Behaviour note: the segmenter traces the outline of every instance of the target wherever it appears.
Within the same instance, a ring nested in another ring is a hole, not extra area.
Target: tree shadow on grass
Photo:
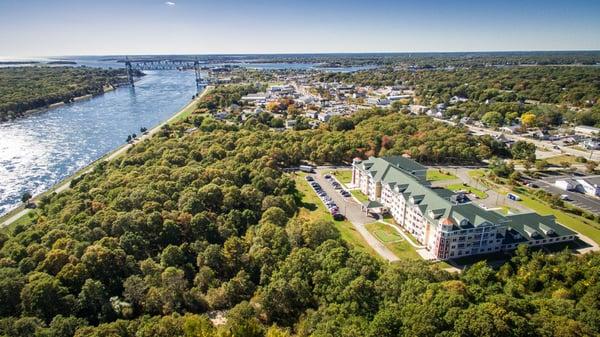
[[[317,206],[316,204],[312,203],[301,202],[301,207],[306,209],[310,211],[316,211],[318,207]]]

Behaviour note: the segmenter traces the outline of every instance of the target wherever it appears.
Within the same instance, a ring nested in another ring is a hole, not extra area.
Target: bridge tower
[[[195,78],[197,89],[197,91],[199,91],[202,84],[202,79],[200,63],[198,61],[194,61],[194,65],[193,63],[195,74]]]
[[[132,65],[127,56],[126,59],[125,64],[127,76],[128,77],[128,81],[132,87],[136,86],[134,84],[133,72]]]

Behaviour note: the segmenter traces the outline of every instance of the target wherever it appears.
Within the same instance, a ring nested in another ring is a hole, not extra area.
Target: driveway
[[[500,194],[494,190],[485,186],[475,179],[470,176],[469,173],[470,168],[454,166],[444,166],[442,167],[436,167],[453,174],[459,178],[457,179],[435,182],[431,185],[442,187],[446,186],[450,184],[465,183],[486,193],[488,198],[482,199],[473,199],[472,202],[487,209],[493,209],[506,206],[513,210],[526,213],[532,211],[518,202],[509,199],[504,195]]]
[[[391,250],[386,247],[366,229],[365,225],[377,221],[377,219],[366,215],[361,209],[361,205],[352,198],[351,197],[347,198],[342,197],[338,190],[335,190],[329,181],[324,178],[322,174],[330,171],[326,169],[327,170],[318,170],[316,174],[310,174],[322,187],[323,189],[339,207],[341,213],[352,223],[354,227],[361,235],[368,244],[383,258],[391,262],[400,260]]]

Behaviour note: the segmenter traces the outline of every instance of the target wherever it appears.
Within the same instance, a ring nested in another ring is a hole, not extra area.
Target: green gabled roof
[[[470,203],[466,203],[452,206],[451,215],[457,222],[460,227],[461,222],[466,219],[470,225],[476,227],[481,225],[487,222],[496,224],[500,224],[507,223],[508,219],[500,214],[496,212],[486,210],[474,204]]]
[[[511,232],[516,232],[526,239],[542,239],[563,236],[576,235],[577,233],[556,222],[554,216],[550,215],[543,216],[536,213],[525,213],[506,216],[509,221],[508,226]],[[530,237],[528,232],[532,232],[533,231],[537,232],[537,236],[532,238]],[[523,240],[515,240],[519,242]]]
[[[411,159],[400,156],[389,156],[381,158],[381,159],[386,161],[395,166],[408,172],[419,171],[427,170],[427,167]]]
[[[468,221],[466,227],[480,226],[487,223],[502,224],[510,222],[507,218],[498,213],[483,209],[471,203],[461,204],[455,204],[449,198],[455,194],[447,189],[432,189],[428,183],[413,175],[410,171],[422,171],[428,168],[408,158],[398,156],[394,157],[377,158],[373,157],[358,164],[360,168],[367,171],[376,182],[393,187],[401,192],[407,200],[412,196],[415,200],[421,212],[433,225],[437,225],[440,219],[451,217],[459,227],[464,219]],[[432,218],[429,213],[430,209],[434,213]]]

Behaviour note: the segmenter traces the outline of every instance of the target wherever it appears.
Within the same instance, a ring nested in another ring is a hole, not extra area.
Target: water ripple
[[[16,120],[0,124],[0,215],[19,204],[22,193],[28,191],[34,194],[42,192],[90,163],[123,144],[128,134],[139,133],[140,127],[152,127],[167,119],[188,102],[195,91],[194,74],[190,72],[162,71],[150,73],[136,84],[135,89],[125,87],[92,99],[71,104]]]

